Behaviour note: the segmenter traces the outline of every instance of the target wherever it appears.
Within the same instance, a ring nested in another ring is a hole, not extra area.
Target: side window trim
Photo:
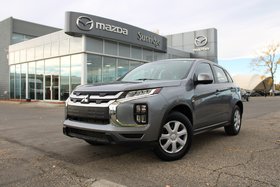
[[[224,69],[224,73],[225,72],[229,82],[232,83],[234,82],[231,76],[228,72],[228,71]]]
[[[221,84],[225,83],[229,83],[230,82],[228,76],[226,72],[223,68],[216,65],[213,65],[213,68],[216,80],[216,83],[221,83]],[[225,82],[220,82],[218,76],[217,72],[215,68],[218,68],[222,70],[224,74],[227,81]]]

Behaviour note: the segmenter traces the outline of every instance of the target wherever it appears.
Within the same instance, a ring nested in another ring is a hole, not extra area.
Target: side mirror
[[[211,84],[213,81],[213,77],[209,74],[205,73],[201,73],[197,76],[197,80],[195,82],[196,85],[201,84]]]

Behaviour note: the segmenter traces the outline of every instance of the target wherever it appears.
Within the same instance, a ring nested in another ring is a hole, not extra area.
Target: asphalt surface
[[[195,136],[191,150],[183,159],[171,162],[160,161],[153,153],[151,148],[144,146],[121,145],[91,146],[81,140],[64,136],[62,132],[62,125],[64,113],[64,109],[62,105],[36,104],[23,104],[0,102],[0,186],[111,186],[180,186],[280,186],[280,97],[251,98],[250,102],[244,102],[244,113],[241,133],[237,136],[226,136],[222,128],[203,134]]]

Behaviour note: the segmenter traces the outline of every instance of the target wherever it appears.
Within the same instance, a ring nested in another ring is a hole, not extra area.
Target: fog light
[[[147,104],[135,104],[134,108],[134,112],[135,120],[138,124],[147,124],[148,120],[148,109]]]

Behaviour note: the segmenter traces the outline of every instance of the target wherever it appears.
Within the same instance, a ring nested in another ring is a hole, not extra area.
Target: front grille
[[[71,128],[67,128],[69,134],[78,134],[82,135],[87,136],[98,138],[102,138],[102,139],[104,138],[105,140],[106,136],[105,133],[97,132],[88,131],[79,129]]]
[[[87,122],[85,123],[100,124],[105,125],[110,123],[110,120],[109,119],[105,120],[95,119],[83,117],[72,116],[68,115],[67,118],[68,119],[72,121]]]
[[[109,105],[113,103],[116,100],[122,97],[123,93],[124,92],[92,92],[78,91],[74,91],[70,96],[70,101],[68,102],[67,111],[67,116],[69,120],[77,121],[96,124],[109,124],[110,122],[109,109]]]
[[[107,107],[94,107],[78,106],[74,106],[68,105],[67,108],[67,115],[71,120],[71,118],[74,120],[88,121],[92,121],[93,123],[94,119],[96,121],[109,121],[109,108]]]
[[[100,142],[109,143],[113,141],[113,140],[109,135],[108,137],[105,133],[99,132],[88,131],[79,129],[71,128],[65,128],[65,132],[68,136],[75,137],[87,140],[92,140],[96,141],[96,140]]]
[[[72,103],[90,104],[94,104],[98,105],[107,104],[123,96],[123,92],[90,92],[80,91],[76,91],[72,93],[70,96],[70,101],[74,102]]]

